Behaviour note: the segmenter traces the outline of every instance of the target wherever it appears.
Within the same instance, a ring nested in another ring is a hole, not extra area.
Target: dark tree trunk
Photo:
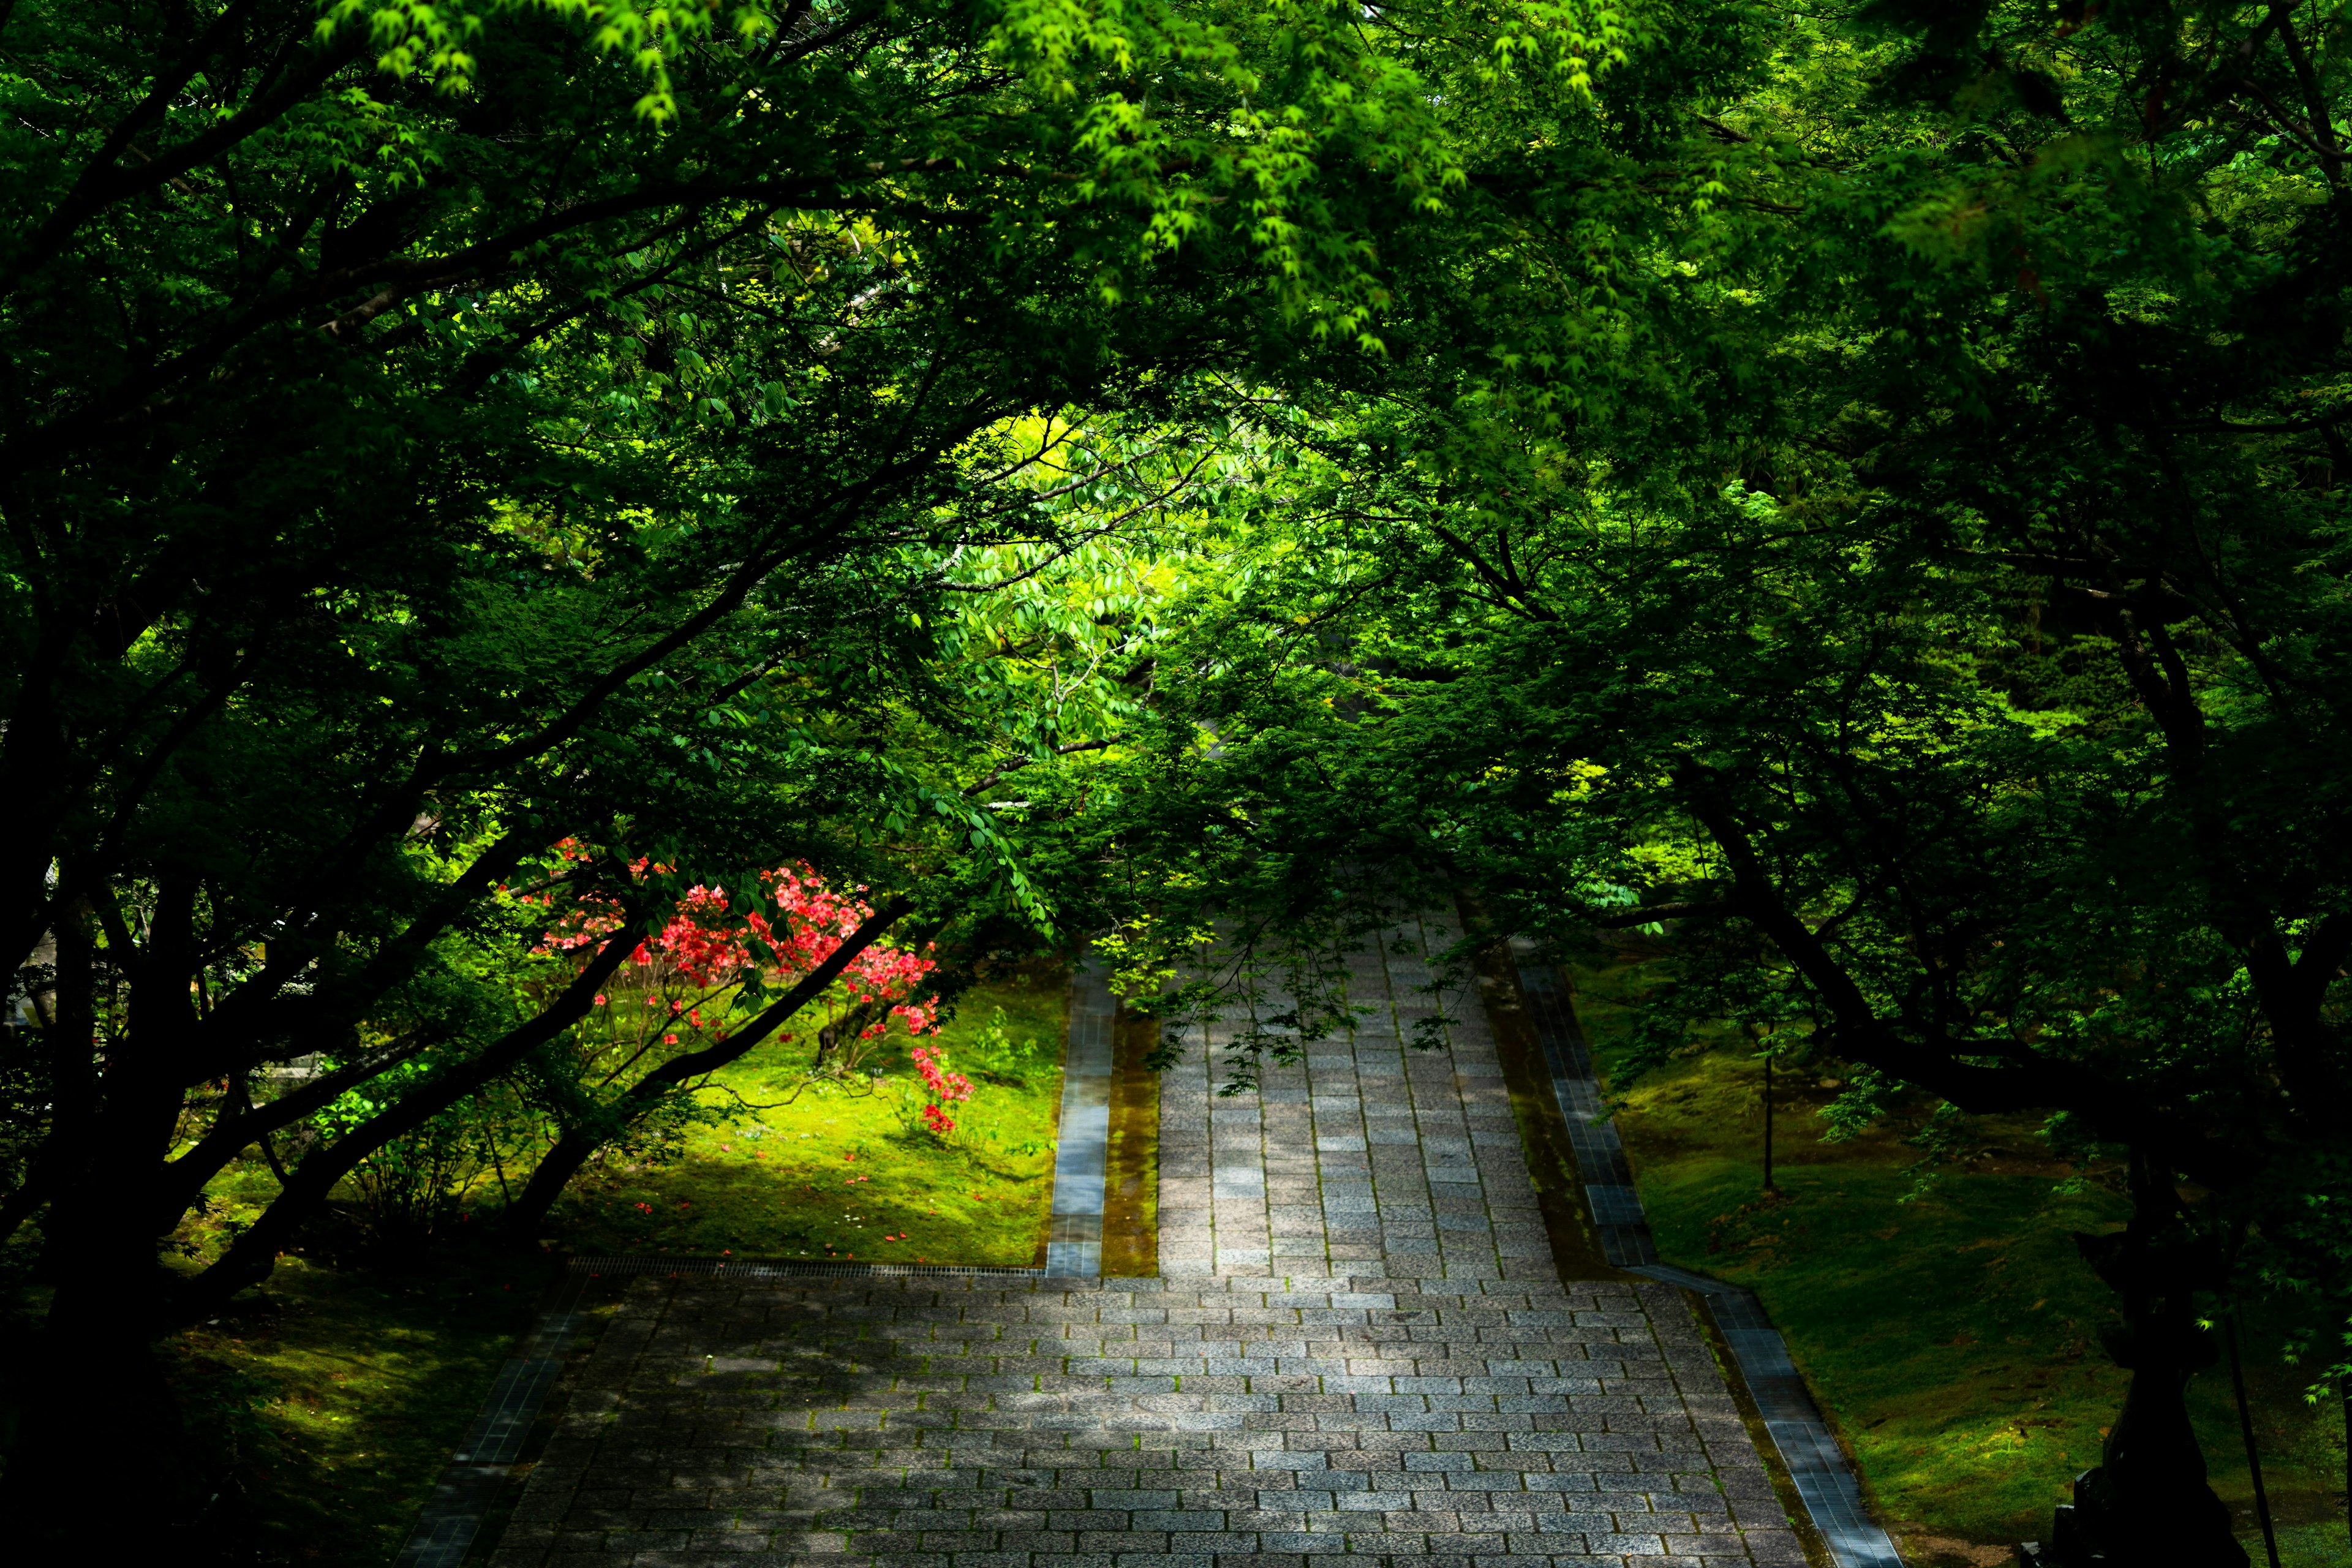
[[[95,1237],[80,1229],[79,1243],[56,1251],[58,1289],[47,1321],[18,1363],[19,1419],[0,1489],[0,1513],[23,1545],[55,1544],[62,1559],[88,1550],[88,1530],[100,1521],[110,1551],[135,1561],[179,1557],[221,1482],[215,1461],[190,1435],[157,1343],[171,1281],[156,1260],[155,1238],[118,1225]]]
[[[520,1194],[507,1206],[500,1222],[513,1240],[525,1243],[538,1234],[552,1206],[573,1177],[606,1140],[576,1128],[567,1130],[535,1168]]]
[[[2210,1249],[2180,1226],[2179,1195],[2145,1155],[2132,1159],[2133,1216],[2123,1234],[2076,1239],[2089,1263],[2117,1293],[2124,1323],[2104,1336],[2112,1359],[2134,1374],[2123,1406],[2102,1448],[2102,1463],[2075,1480],[2074,1506],[2061,1509],[2052,1532],[2055,1556],[2067,1568],[2131,1568],[2160,1563],[2169,1568],[2247,1568],[2250,1557],[2235,1538],[2228,1509],[2213,1491],[2188,1410],[2186,1393],[2190,1377],[2218,1361],[2218,1349],[2198,1321],[2195,1293],[2217,1271]]]

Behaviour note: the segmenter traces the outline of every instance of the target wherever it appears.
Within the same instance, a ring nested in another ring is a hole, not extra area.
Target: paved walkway
[[[1254,1096],[1216,1099],[1214,1053],[1195,1052],[1162,1087],[1160,1279],[637,1280],[571,1393],[563,1418],[492,1559],[500,1568],[745,1563],[960,1568],[1305,1568],[1310,1555],[1339,1552],[1393,1567],[1803,1563],[1683,1297],[1670,1287],[1560,1282],[1552,1266],[1494,1049],[1475,997],[1451,998],[1452,1051],[1423,1056],[1402,1044],[1432,1008],[1422,955],[1442,932],[1395,932],[1413,956],[1368,952],[1352,963],[1351,991],[1375,1011],[1349,1039],[1318,1045],[1302,1067],[1269,1071]]]

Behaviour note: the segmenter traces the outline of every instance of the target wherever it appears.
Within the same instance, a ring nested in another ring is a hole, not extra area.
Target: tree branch
[[[1733,917],[1743,912],[1740,901],[1735,897],[1717,900],[1684,900],[1631,908],[1614,914],[1589,918],[1587,924],[1604,929],[1623,929],[1671,919],[1717,919]]]
[[[1997,1068],[1974,1066],[1959,1058],[1994,1054],[1989,1046],[1932,1035],[1926,1043],[1906,1039],[1885,1022],[1852,977],[1785,902],[1711,769],[1687,763],[1677,774],[1678,793],[1731,864],[1740,913],[1755,924],[1820,995],[1830,1012],[1832,1041],[1840,1053],[1940,1097],[1970,1113],[1984,1114],[2042,1108],[2061,1108],[2080,1116],[2098,1137],[2120,1142],[2142,1142],[2157,1133],[2210,1183],[2221,1184],[2225,1155],[2204,1146],[2203,1140],[2166,1125],[2133,1088],[2064,1061],[2038,1057]]]
[[[196,136],[127,171],[118,166],[140,131],[159,121],[232,26],[241,25],[257,0],[238,0],[172,71],[160,77],[145,100],[114,128],[58,205],[26,237],[0,275],[0,299],[7,296],[56,255],[81,225],[110,205],[167,184],[242,142],[282,117],[339,70],[359,59],[368,47],[365,32],[355,29],[336,45],[314,50],[307,66],[285,74],[269,91]]]
[[[420,1129],[436,1117],[513,1068],[531,1051],[548,1043],[590,1012],[595,996],[641,941],[636,920],[629,920],[611,936],[583,972],[542,1013],[470,1058],[406,1094],[395,1104],[303,1160],[278,1196],[211,1268],[180,1286],[163,1310],[173,1324],[203,1315],[246,1287],[268,1277],[279,1252],[326,1200],[335,1185],[369,1156],[398,1138]]]

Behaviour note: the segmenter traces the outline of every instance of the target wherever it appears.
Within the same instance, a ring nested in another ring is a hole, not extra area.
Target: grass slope
[[[2006,1563],[2000,1543],[2042,1537],[2073,1476],[2097,1462],[2101,1435],[2119,1406],[2126,1377],[2098,1349],[2097,1328],[2113,1318],[2108,1293],[2076,1256],[2070,1235],[2120,1224],[2126,1202],[2100,1172],[2086,1184],[2045,1154],[2032,1120],[1987,1122],[1992,1153],[1943,1177],[1912,1202],[1914,1151],[1889,1130],[1842,1143],[1822,1142],[1816,1113],[1835,1089],[1780,1074],[1776,1089],[1776,1198],[1762,1194],[1760,1068],[1748,1058],[1712,1055],[1685,1059],[1625,1090],[1617,1118],[1662,1256],[1756,1289],[1848,1445],[1877,1504],[1916,1563]],[[2275,1328],[2254,1313],[2244,1325],[2248,1378],[2273,1510],[2290,1524],[2287,1563],[2352,1563],[2341,1519],[2345,1448],[2341,1412],[2306,1406],[2297,1369],[2279,1363]],[[2192,1384],[2192,1407],[2217,1488],[2252,1540],[2252,1486],[2224,1367]],[[1605,1079],[1623,1059],[1626,1021],[1642,983],[1638,965],[1577,971],[1578,1008]]]

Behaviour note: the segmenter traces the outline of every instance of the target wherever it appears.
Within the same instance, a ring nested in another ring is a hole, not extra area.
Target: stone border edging
[[[746,1279],[983,1277],[1030,1279],[1045,1277],[1045,1269],[1011,1266],[973,1266],[838,1261],[762,1260],[691,1255],[574,1256],[570,1261],[571,1268],[586,1276],[642,1274],[710,1275],[728,1273]]]
[[[1854,1473],[1756,1295],[1742,1288],[1660,1261],[1619,1136],[1605,1110],[1598,1079],[1567,998],[1549,965],[1527,963],[1532,945],[1514,941],[1511,952],[1533,1030],[1570,1133],[1587,1201],[1608,1262],[1625,1271],[1693,1291],[1705,1297],[1811,1522],[1842,1568],[1904,1568],[1892,1539],[1869,1516]]]

